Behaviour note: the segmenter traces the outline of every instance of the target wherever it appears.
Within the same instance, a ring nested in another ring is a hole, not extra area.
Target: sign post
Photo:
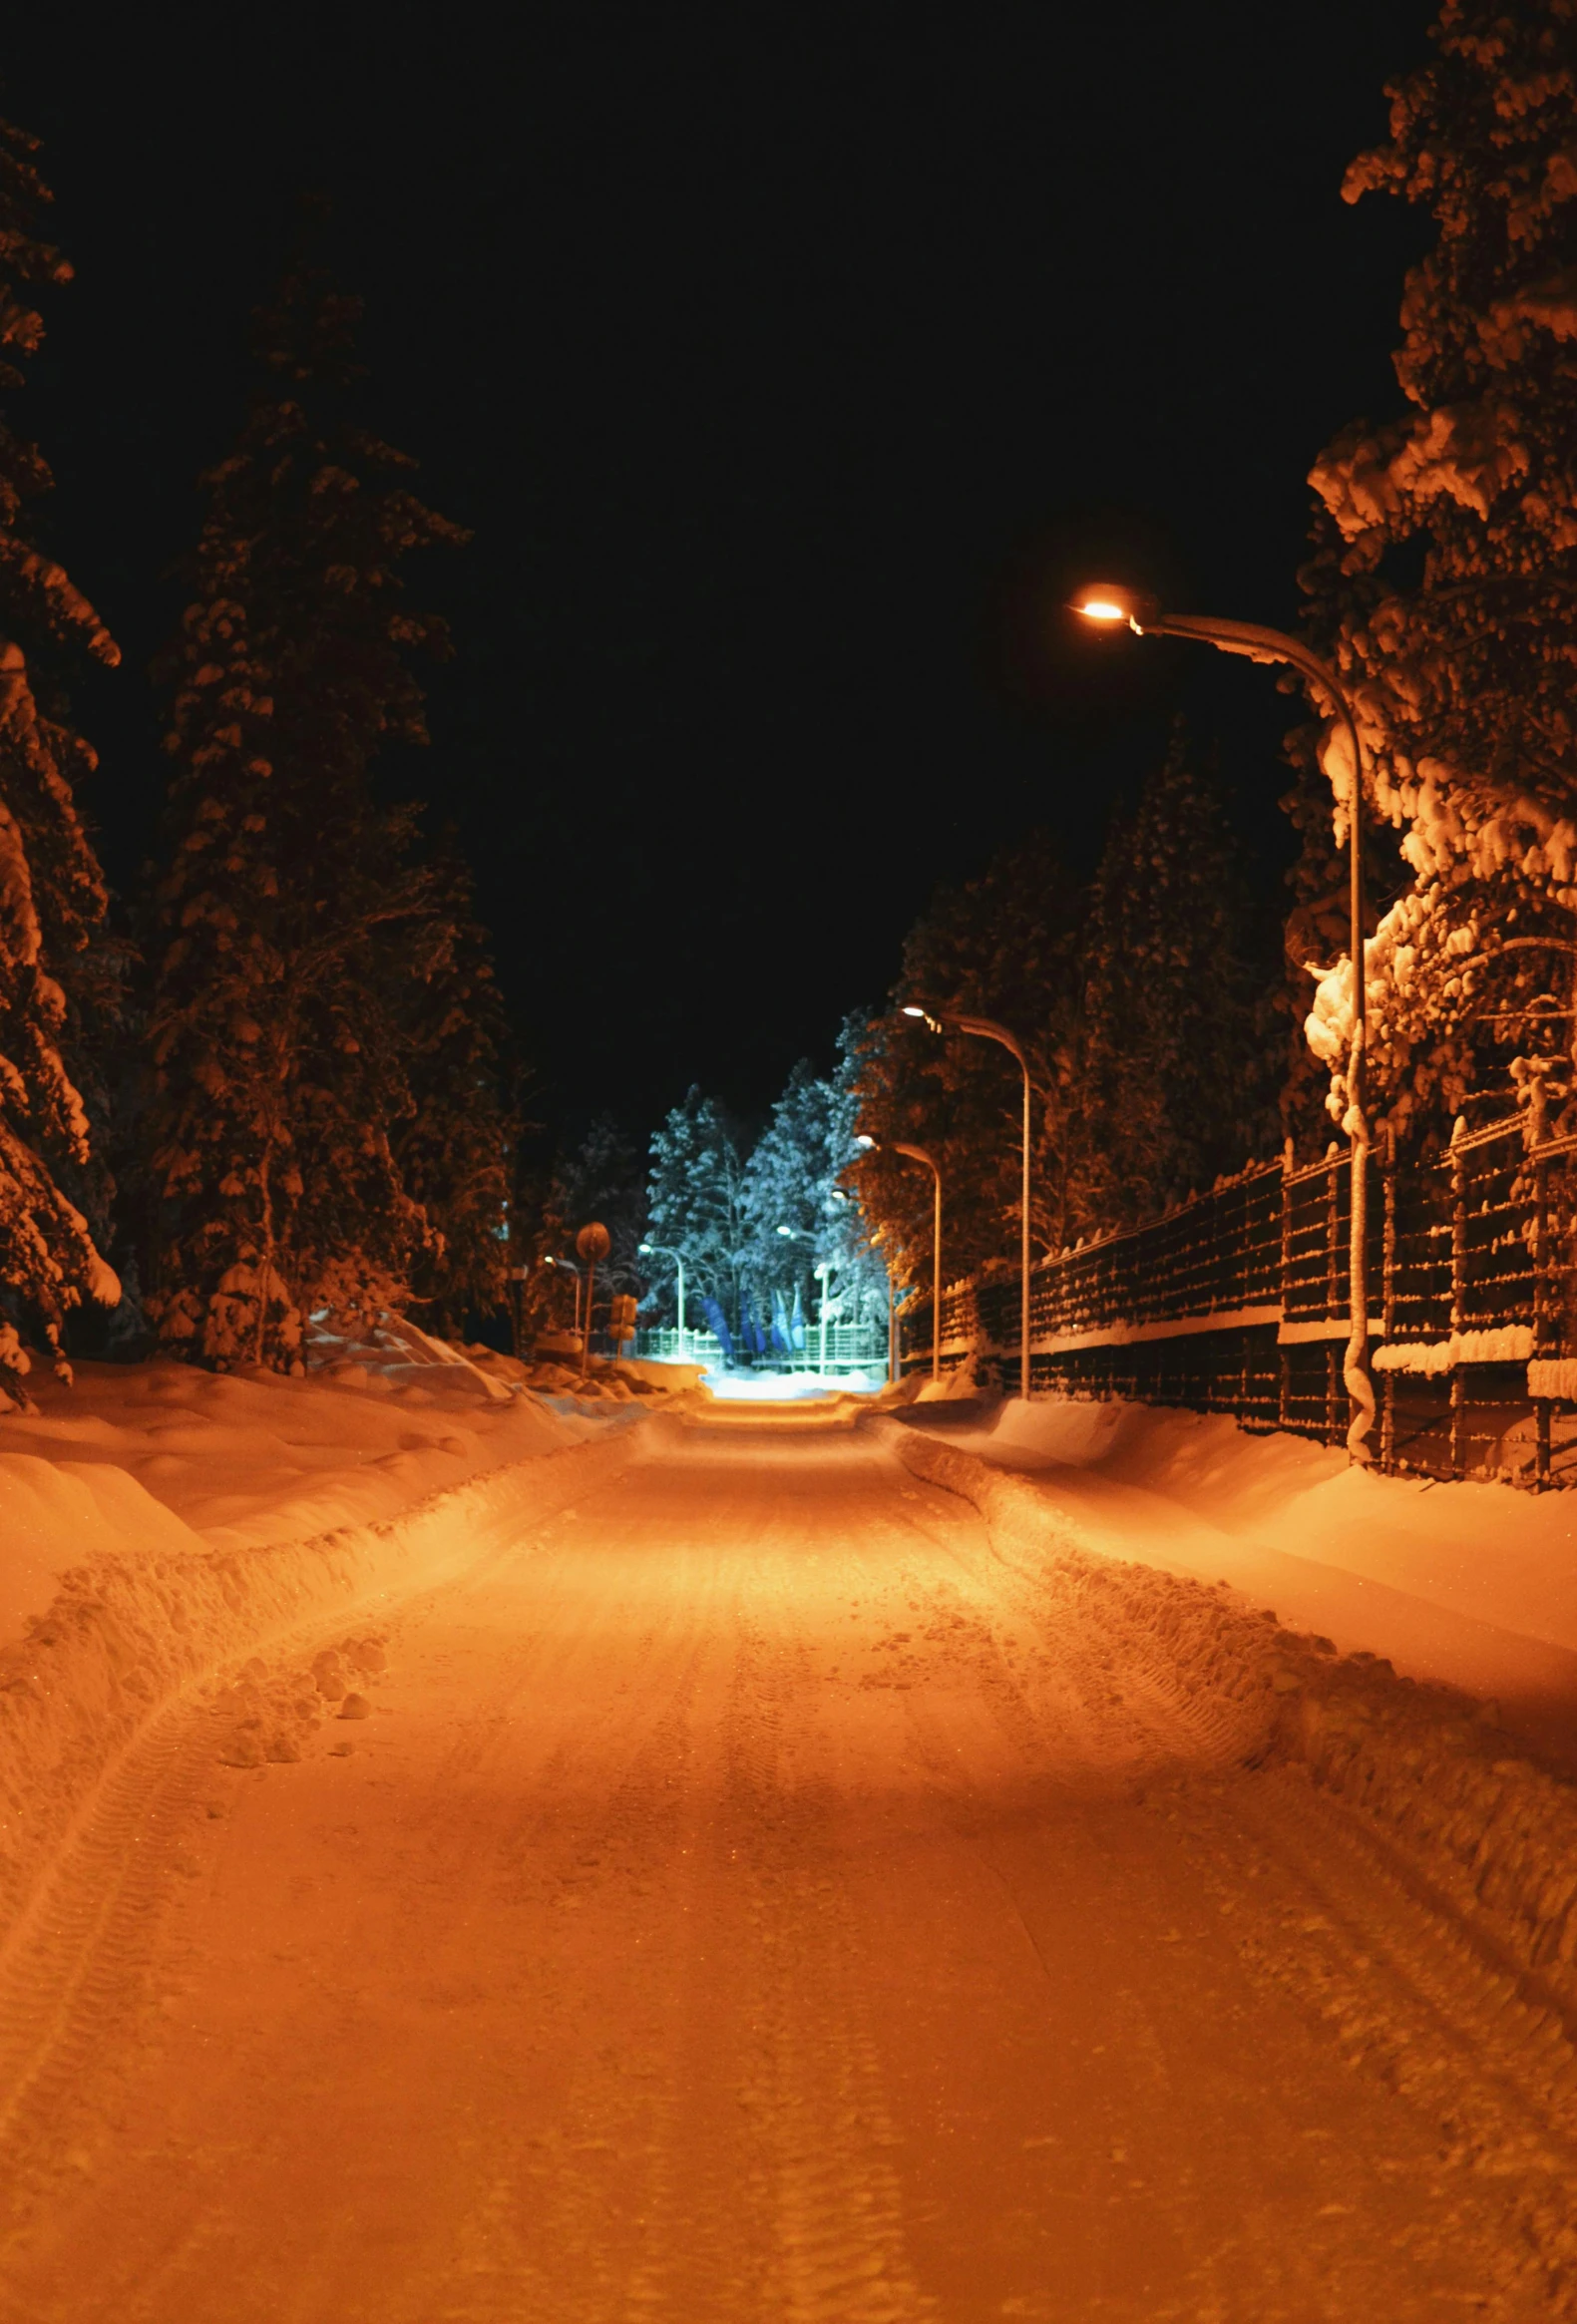
[[[587,1267],[588,1276],[582,1351],[582,1376],[586,1377],[589,1370],[595,1265],[606,1258],[610,1249],[610,1236],[605,1226],[598,1222],[591,1222],[578,1232],[576,1247],[579,1255]]]

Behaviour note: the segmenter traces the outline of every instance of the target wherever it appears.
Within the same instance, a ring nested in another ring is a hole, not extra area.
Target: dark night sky
[[[1128,558],[1196,609],[1291,621],[1313,455],[1348,418],[1389,407],[1399,279],[1421,227],[1392,203],[1339,201],[1345,162],[1384,132],[1383,80],[1424,55],[1425,0],[956,6],[535,6],[511,17],[467,5],[275,5],[260,10],[125,9],[93,30],[76,11],[37,8],[7,29],[4,110],[40,133],[76,285],[50,303],[50,342],[22,414],[58,472],[49,539],[123,640],[127,669],[83,681],[79,712],[105,757],[93,810],[123,885],[152,843],[160,774],[146,664],[180,604],[169,571],[195,530],[197,469],[223,449],[240,407],[242,318],[276,268],[299,190],[332,195],[336,267],[369,301],[370,415],[421,462],[426,496],[477,532],[473,548],[413,586],[452,614],[460,654],[432,686],[433,752],[391,774],[460,822],[548,1119],[609,1104],[640,1131],[695,1078],[755,1111],[804,1051],[825,1060],[842,1011],[886,990],[904,932],[938,881],[973,873],[999,842],[1042,820],[1087,862],[1111,800],[1156,752],[1175,706],[1214,734],[1270,882],[1286,848],[1272,802],[1287,708],[1266,674],[1189,647],[1124,645],[1100,661],[1054,649],[1033,700],[1002,673],[1023,578]]]

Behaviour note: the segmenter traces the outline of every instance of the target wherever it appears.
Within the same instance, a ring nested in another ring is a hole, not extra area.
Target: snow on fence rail
[[[1386,1471],[1452,1477],[1493,1475],[1536,1486],[1577,1480],[1577,1137],[1529,1144],[1521,1117],[1455,1136],[1445,1153],[1421,1164],[1380,1165],[1371,1211],[1372,1344],[1380,1404],[1377,1453]],[[1346,1154],[1305,1167],[1258,1166],[1150,1223],[1040,1262],[1031,1273],[1030,1375],[1039,1388],[1229,1411],[1249,1427],[1284,1428],[1338,1443],[1349,1419],[1341,1362],[1349,1328],[1348,1284],[1351,1172]],[[944,1290],[942,1343],[945,1363],[1006,1370],[1018,1358],[1019,1273],[1008,1266]],[[905,1307],[900,1331],[906,1369],[930,1361],[931,1300],[923,1296]]]

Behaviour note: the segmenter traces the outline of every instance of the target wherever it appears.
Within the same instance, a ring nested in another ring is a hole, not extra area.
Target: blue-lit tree
[[[682,1103],[672,1108],[652,1138],[647,1193],[649,1239],[682,1253],[698,1311],[713,1301],[732,1331],[738,1329],[747,1283],[752,1238],[744,1203],[745,1169],[738,1132],[721,1105],[692,1086]],[[660,1258],[652,1263],[655,1271],[667,1266]]]

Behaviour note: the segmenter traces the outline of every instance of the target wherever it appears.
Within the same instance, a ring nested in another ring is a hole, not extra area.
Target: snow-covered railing
[[[1531,1119],[1521,1116],[1456,1134],[1446,1152],[1420,1163],[1377,1164],[1371,1214],[1372,1343],[1380,1406],[1378,1447],[1383,1466],[1452,1475],[1515,1472],[1545,1482],[1558,1470],[1566,1435],[1577,1457],[1577,1422],[1568,1428],[1554,1406],[1577,1401],[1577,1138],[1530,1143]],[[1257,1166],[1149,1223],[1039,1262],[1030,1282],[1031,1372],[1037,1384],[1232,1410],[1251,1425],[1289,1427],[1337,1442],[1347,1425],[1341,1352],[1348,1333],[1349,1159],[1336,1151],[1310,1167]],[[944,1292],[942,1344],[946,1362],[1010,1370],[1018,1356],[1018,1273],[1006,1267]],[[930,1359],[931,1304],[923,1295],[905,1309],[901,1334],[907,1366]]]

